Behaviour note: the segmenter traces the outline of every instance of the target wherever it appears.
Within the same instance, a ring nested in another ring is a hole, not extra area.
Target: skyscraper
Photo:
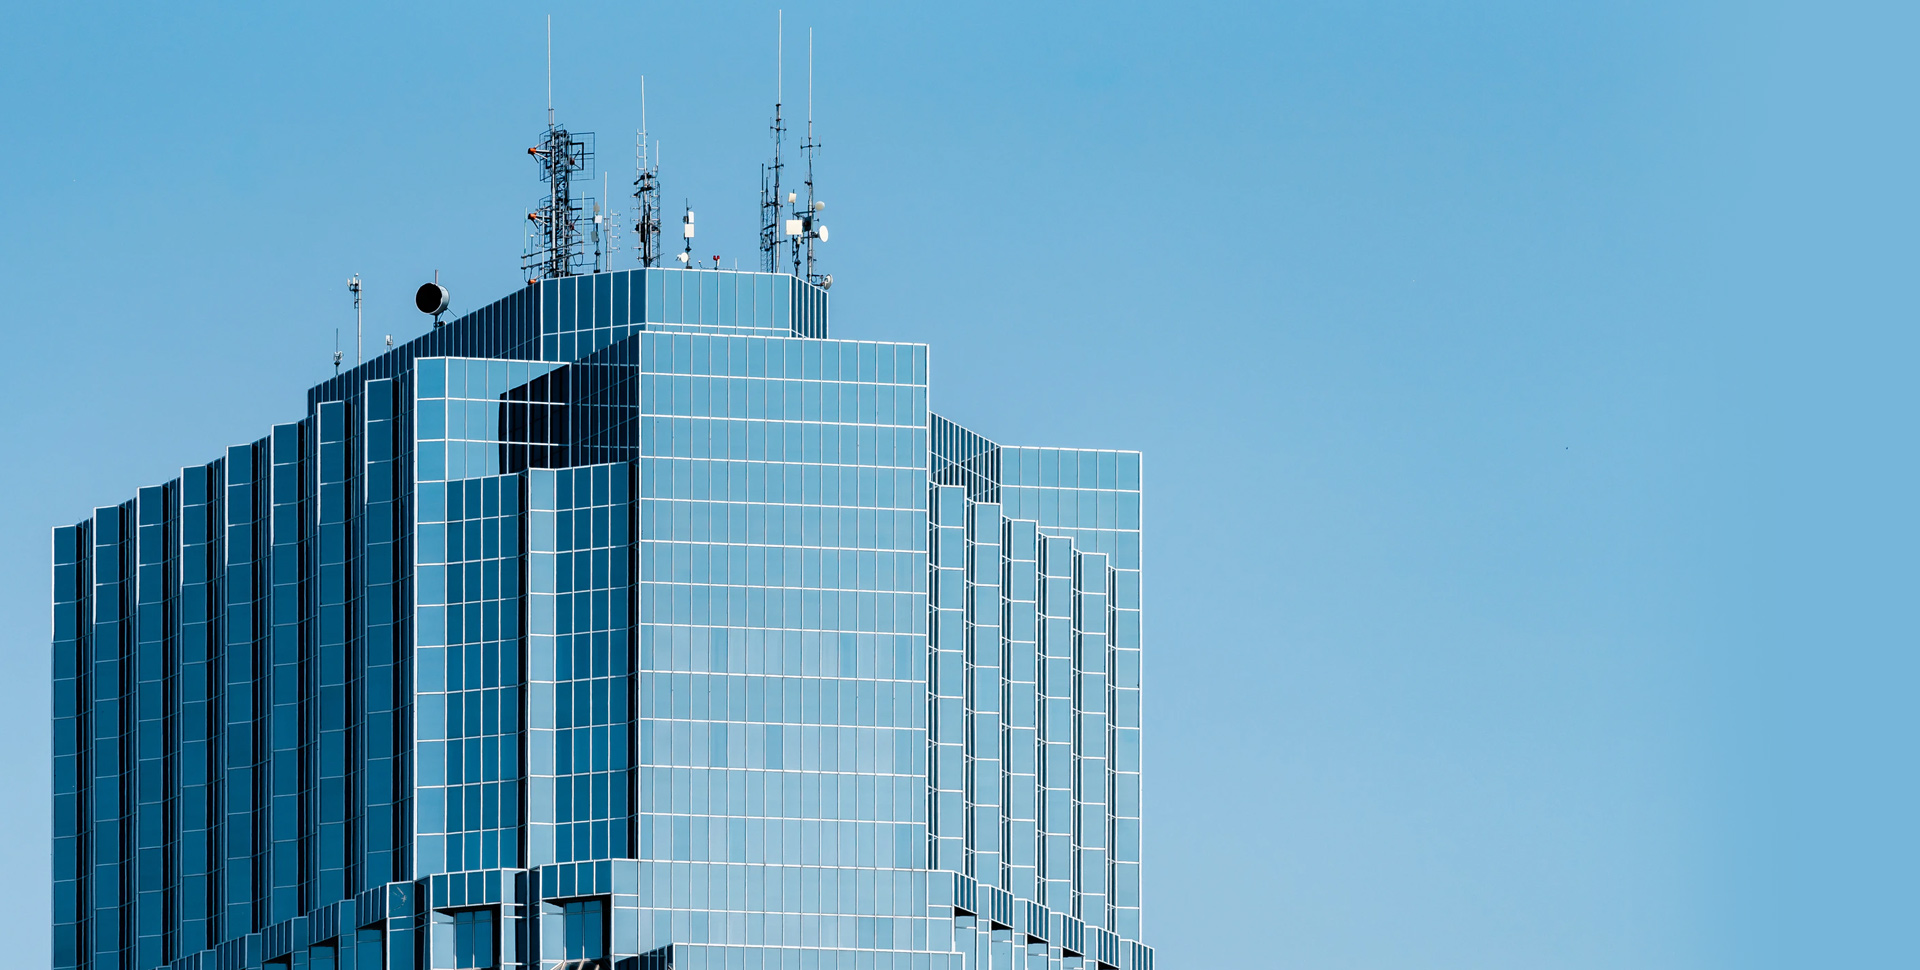
[[[1140,936],[1140,467],[1137,453],[1007,447],[929,411],[928,347],[831,339],[826,290],[787,274],[648,268],[543,279],[309,390],[306,415],[54,533],[54,966],[98,970],[293,968],[1065,968],[1151,970]]]

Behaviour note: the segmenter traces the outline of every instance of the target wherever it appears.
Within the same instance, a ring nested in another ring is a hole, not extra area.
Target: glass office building
[[[772,970],[1152,969],[1141,931],[1140,466],[1137,452],[1006,447],[930,411],[926,346],[830,339],[825,291],[788,275],[686,269],[642,269],[542,280],[309,390],[307,415],[54,533],[54,966],[95,970],[539,968]]]

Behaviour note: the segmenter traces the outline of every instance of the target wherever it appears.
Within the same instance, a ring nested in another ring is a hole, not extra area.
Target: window
[[[568,960],[599,959],[606,957],[606,922],[604,901],[595,899],[570,902],[564,906],[564,957]]]
[[[490,909],[463,910],[454,914],[455,958],[454,967],[459,968],[477,968],[488,970],[495,967],[495,923],[494,912]]]

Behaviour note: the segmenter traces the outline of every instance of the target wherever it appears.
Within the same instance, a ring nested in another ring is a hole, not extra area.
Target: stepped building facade
[[[542,279],[309,390],[306,415],[54,533],[54,966],[63,970],[427,970],[431,968],[983,970],[1014,967],[1152,970],[1141,921],[1141,473],[1138,453],[1006,446],[930,411],[927,346],[832,339],[826,290],[789,274],[647,268]]]

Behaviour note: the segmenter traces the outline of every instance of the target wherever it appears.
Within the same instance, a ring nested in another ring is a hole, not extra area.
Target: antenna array
[[[541,180],[549,185],[546,197],[535,210],[527,215],[530,224],[527,249],[523,258],[523,270],[530,280],[574,275],[582,258],[582,236],[580,226],[583,204],[592,200],[573,198],[574,178],[590,177],[594,153],[592,132],[574,133],[562,126],[550,125],[537,146],[527,149],[540,165]]]
[[[543,278],[557,278],[576,274],[582,259],[582,235],[580,225],[583,203],[592,205],[591,198],[574,199],[573,179],[590,178],[594,153],[592,132],[572,132],[556,123],[552,100],[552,32],[550,15],[547,24],[547,126],[539,144],[527,150],[539,166],[541,179],[549,188],[539,207],[527,214],[529,229],[521,268],[530,282]],[[595,231],[595,269],[598,269],[599,232]],[[598,205],[593,205],[597,217]]]
[[[648,148],[645,99],[645,77],[641,77],[641,103],[642,125],[637,133],[635,150],[636,174],[633,195],[636,201],[636,222],[634,226],[637,237],[638,258],[643,266],[650,267],[658,266],[661,255],[660,241],[661,219],[659,172],[659,153],[656,145],[650,155]]]
[[[779,270],[780,252],[785,242],[781,232],[781,222],[784,126],[782,114],[783,88],[783,11],[779,14],[776,50],[776,100],[770,131],[773,144],[772,162],[762,166],[761,205],[762,216],[760,246],[762,271],[771,273]]]
[[[821,147],[815,138],[813,130],[813,45],[812,28],[808,29],[808,101],[806,141],[802,146],[806,162],[806,174],[805,178],[806,202],[804,209],[796,209],[788,220],[787,227],[788,234],[794,237],[793,263],[795,276],[802,276],[802,246],[804,242],[804,279],[816,285],[830,286],[830,276],[821,276],[816,272],[815,255],[815,242],[828,240],[828,228],[818,223],[818,216],[826,204],[815,199],[814,164],[815,153]],[[790,194],[790,202],[798,202],[797,198]]]
[[[574,179],[591,177],[594,153],[592,132],[572,132],[557,123],[552,106],[551,75],[551,19],[548,26],[548,124],[539,144],[527,150],[537,162],[548,193],[528,216],[529,227],[522,267],[529,281],[577,275],[585,266],[584,244],[591,241],[593,273],[612,268],[616,234],[612,220],[619,214],[589,197],[574,197]],[[828,240],[828,228],[819,221],[826,204],[815,197],[814,160],[821,146],[813,130],[813,31],[808,31],[806,140],[800,147],[805,156],[804,203],[797,191],[784,191],[784,13],[779,14],[776,50],[776,100],[769,130],[773,145],[772,160],[761,167],[760,270],[779,273],[790,252],[792,274],[824,288],[831,286],[832,276],[818,273],[815,244]],[[635,136],[634,222],[637,258],[643,267],[658,267],[664,257],[659,144],[648,140],[644,75],[641,79],[641,126]],[[692,268],[691,249],[695,233],[694,215],[689,203],[682,217],[685,248],[674,256],[684,267]],[[591,209],[592,228],[584,235],[582,229],[583,211]]]

